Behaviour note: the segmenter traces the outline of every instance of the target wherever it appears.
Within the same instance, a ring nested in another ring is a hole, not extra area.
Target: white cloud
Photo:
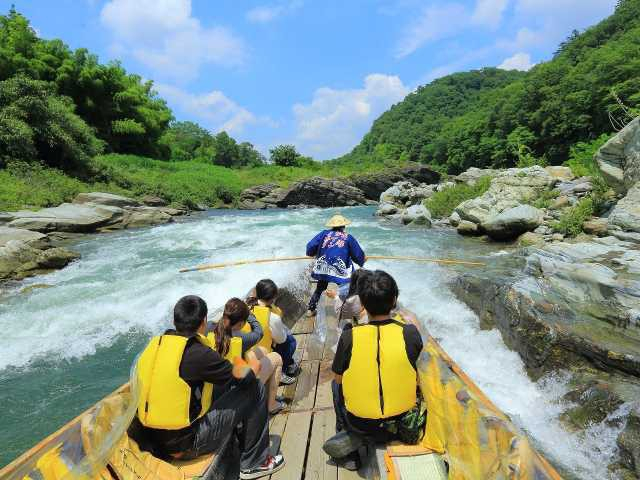
[[[370,127],[373,120],[391,106],[404,98],[410,92],[399,77],[381,74],[370,74],[364,80],[364,87],[359,89],[339,90],[326,87],[315,90],[311,104],[297,104],[293,106],[296,128],[296,137],[294,142],[300,151],[319,159],[333,158],[347,152],[354,147]]]
[[[139,61],[162,75],[182,80],[194,78],[203,64],[211,63],[226,66],[234,66],[242,63],[246,55],[244,42],[227,28],[219,26],[204,28],[198,19],[192,16],[191,0],[110,0],[103,8],[100,15],[102,23],[111,30],[114,35],[113,51],[128,53]]]
[[[215,90],[201,94],[194,94],[172,85],[157,83],[153,85],[156,91],[173,106],[177,106],[180,110],[201,122],[208,128],[215,132],[224,130],[230,133],[236,134],[241,133],[248,125],[263,124],[269,124],[269,119],[258,117],[226,96],[221,91]]]
[[[426,7],[414,22],[407,27],[396,47],[396,58],[402,58],[408,56],[427,43],[449,37],[457,33],[462,30],[468,25],[470,17],[469,13],[461,4],[454,3],[439,5],[434,5]]]
[[[527,71],[533,67],[533,63],[531,61],[531,57],[528,53],[520,52],[508,58],[503,61],[497,68],[505,70],[514,70]]]
[[[256,23],[268,23],[287,13],[294,11],[302,6],[302,0],[293,0],[288,2],[275,5],[263,5],[252,8],[246,14],[246,18],[249,22]]]
[[[514,13],[514,18],[516,22],[522,25],[514,38],[502,39],[497,42],[498,47],[508,51],[515,52],[530,49],[552,48],[556,46],[570,34],[570,30],[575,29],[581,30],[594,24],[613,13],[617,0],[515,0]]]
[[[477,0],[476,6],[472,18],[472,22],[475,24],[485,26],[492,28],[497,28],[501,22],[505,11],[508,5],[509,0]]]

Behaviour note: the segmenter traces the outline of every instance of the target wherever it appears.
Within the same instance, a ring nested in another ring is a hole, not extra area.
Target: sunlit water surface
[[[64,270],[30,280],[14,290],[0,295],[0,452],[0,467],[127,380],[130,364],[150,336],[170,326],[172,304],[184,294],[198,294],[206,300],[213,311],[232,296],[241,296],[260,278],[271,277],[280,285],[301,281],[304,263],[265,264],[178,275],[178,268],[203,263],[304,254],[305,243],[320,229],[331,210],[301,210],[258,212],[214,211],[182,222],[150,229],[87,237],[74,247],[83,258]],[[369,268],[385,268],[399,281],[402,303],[414,310],[447,351],[502,410],[533,437],[536,444],[564,473],[576,478],[607,478],[607,465],[614,452],[617,429],[594,427],[585,436],[566,432],[557,420],[562,407],[559,398],[567,391],[563,378],[548,378],[535,383],[528,379],[519,356],[505,347],[497,331],[480,330],[478,318],[452,295],[446,284],[451,271],[437,265],[371,261]],[[416,230],[403,228],[375,219],[372,208],[341,209],[355,222],[350,229],[370,255],[376,254],[489,259],[500,249],[477,240],[464,239],[448,229]],[[24,285],[45,283],[51,287],[18,293]]]

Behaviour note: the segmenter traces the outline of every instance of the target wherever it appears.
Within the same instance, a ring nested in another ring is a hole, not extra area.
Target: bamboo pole
[[[314,257],[300,256],[295,257],[285,257],[237,261],[214,264],[206,264],[188,268],[183,268],[179,270],[180,273],[218,269],[243,265],[272,263],[293,261],[312,260]],[[422,263],[433,263],[454,265],[477,266],[485,266],[485,263],[451,259],[441,259],[417,257],[405,256],[394,256],[373,255],[365,257],[368,260],[384,260],[407,261],[412,261]]]

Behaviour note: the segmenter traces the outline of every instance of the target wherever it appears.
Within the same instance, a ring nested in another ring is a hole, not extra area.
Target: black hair
[[[396,305],[396,301],[399,294],[398,286],[392,276],[385,272],[380,270],[376,270],[360,278],[357,285],[359,297],[362,304],[368,314],[372,316],[389,314]]]
[[[345,228],[345,226],[339,226],[337,227],[332,227],[332,231],[337,231],[344,232]]]
[[[347,294],[347,298],[351,297],[358,294],[358,282],[365,276],[371,273],[370,271],[362,268],[354,270],[351,276],[350,280],[349,289]]]
[[[256,285],[253,292],[249,296],[246,302],[249,307],[252,308],[258,304],[258,300],[269,301],[275,299],[278,294],[278,288],[274,281],[270,279],[261,279]]]
[[[225,356],[229,351],[230,341],[232,337],[232,327],[247,320],[250,313],[249,308],[245,302],[238,298],[233,297],[225,305],[222,319],[217,323],[215,336],[216,340],[215,349],[220,355]],[[228,320],[228,325],[225,325],[225,320]]]
[[[189,295],[181,298],[176,304],[174,308],[174,325],[177,331],[181,333],[195,334],[207,315],[208,311],[206,302],[200,297],[193,295]]]

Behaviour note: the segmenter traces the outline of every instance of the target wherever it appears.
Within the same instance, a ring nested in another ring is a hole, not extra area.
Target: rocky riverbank
[[[403,168],[393,169],[373,174],[358,175],[347,178],[331,179],[316,177],[294,183],[285,189],[275,184],[266,184],[250,188],[242,192],[239,203],[238,208],[247,210],[280,208],[329,207],[352,206],[372,204],[376,203],[381,193],[397,182],[406,181],[412,184],[437,184],[441,175],[425,165],[414,165]]]
[[[69,249],[67,245],[77,234],[98,233],[144,227],[172,222],[175,216],[184,215],[186,211],[167,207],[161,199],[154,197],[146,197],[141,201],[121,196],[105,193],[80,193],[73,202],[35,211],[26,210],[0,214],[0,280],[18,280],[31,276],[62,268],[79,258],[79,254]]]

